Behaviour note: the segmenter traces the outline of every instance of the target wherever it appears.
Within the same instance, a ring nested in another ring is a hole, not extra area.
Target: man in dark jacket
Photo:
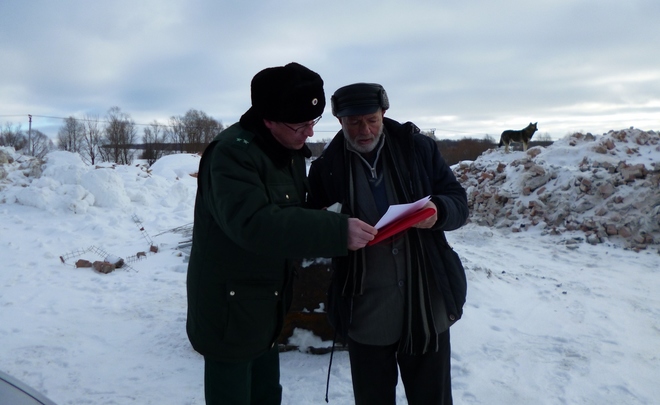
[[[285,314],[291,304],[292,258],[346,255],[349,250],[359,249],[372,239],[376,229],[361,221],[343,214],[302,208],[308,188],[305,161],[311,154],[304,141],[313,135],[313,129],[325,107],[323,81],[318,74],[297,63],[265,69],[255,75],[251,83],[252,106],[238,122],[220,133],[205,150],[200,163],[194,218],[193,240],[187,278],[188,313],[187,332],[192,346],[205,358],[205,395],[207,404],[280,404],[279,355],[276,341],[281,331]]]
[[[399,369],[409,404],[452,404],[449,328],[461,315],[465,296],[465,283],[450,283],[440,256],[441,249],[449,249],[443,232],[460,228],[466,221],[469,213],[465,191],[442,158],[434,141],[425,135],[411,122],[402,124],[383,116],[390,103],[381,84],[357,83],[339,88],[331,98],[333,114],[338,118],[342,128],[319,158],[313,162],[309,172],[310,190],[308,201],[310,206],[321,208],[340,202],[342,212],[375,225],[391,205],[411,203],[430,196],[426,205],[436,212],[412,228],[378,243],[333,259],[333,278],[328,299],[329,320],[348,344],[356,404],[394,404]]]

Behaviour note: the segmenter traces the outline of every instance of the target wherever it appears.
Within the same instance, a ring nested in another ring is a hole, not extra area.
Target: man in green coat
[[[282,388],[279,382],[279,354],[276,342],[291,302],[292,272],[291,259],[306,257],[331,257],[348,255],[348,251],[363,248],[378,231],[361,220],[333,212],[302,208],[308,188],[305,161],[311,154],[305,143],[325,108],[323,81],[318,74],[297,63],[290,63],[284,66],[267,68],[256,74],[251,83],[251,107],[238,122],[220,133],[206,149],[200,162],[194,219],[193,240],[187,278],[188,311],[187,331],[191,344],[205,358],[205,395],[207,404],[280,404]]]

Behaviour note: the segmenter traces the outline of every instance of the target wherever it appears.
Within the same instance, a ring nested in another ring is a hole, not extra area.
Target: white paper
[[[341,212],[342,204],[338,202],[337,202],[326,208],[326,210],[332,212],[339,213]]]
[[[383,216],[378,222],[375,226],[376,229],[379,229],[397,220],[422,209],[426,203],[430,200],[430,195],[412,203],[404,204],[391,205]]]

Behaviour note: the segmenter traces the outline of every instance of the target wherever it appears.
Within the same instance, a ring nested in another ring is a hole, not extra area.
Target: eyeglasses
[[[298,126],[299,127],[293,127],[283,122],[281,123],[285,126],[293,131],[297,133],[299,130],[303,130],[308,127],[313,127],[319,122],[322,117],[323,116],[318,117],[312,121]]]

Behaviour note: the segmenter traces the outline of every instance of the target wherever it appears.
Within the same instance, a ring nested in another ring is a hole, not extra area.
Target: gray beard
[[[374,142],[368,146],[363,146],[356,143],[353,139],[346,135],[347,131],[344,131],[345,136],[344,136],[349,145],[356,151],[359,153],[369,153],[373,151],[378,145],[381,137],[383,133],[383,129],[384,125],[381,125],[380,129],[374,140]]]

